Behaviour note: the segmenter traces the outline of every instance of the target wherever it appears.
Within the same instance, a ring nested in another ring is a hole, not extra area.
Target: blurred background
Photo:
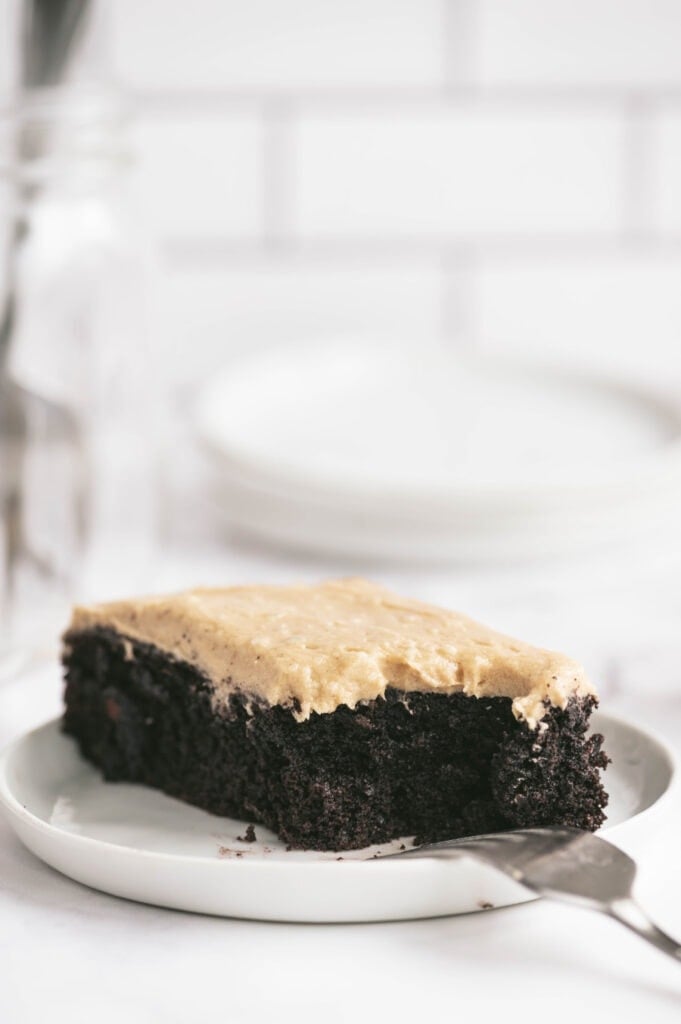
[[[163,273],[160,332],[167,381],[178,393],[201,381],[234,351],[358,330],[446,338],[450,344],[492,345],[607,368],[681,379],[681,293],[678,274],[681,249],[681,60],[678,53],[681,13],[675,0],[511,0],[286,0],[252,0],[247,5],[221,0],[121,0],[108,6],[108,35],[103,31],[113,79],[125,92],[134,112],[135,191],[158,244]]]
[[[673,0],[254,0],[118,0],[114,3],[0,2],[0,59],[4,297],[2,361],[4,624],[8,665],[36,646],[36,616],[45,608],[44,637],[53,637],[70,599],[191,585],[290,580],[360,572],[419,597],[460,608],[498,627],[581,658],[606,695],[624,705],[642,691],[680,700],[681,318],[681,5]]]

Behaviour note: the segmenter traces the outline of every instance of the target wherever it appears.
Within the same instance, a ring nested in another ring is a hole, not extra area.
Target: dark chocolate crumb
[[[586,732],[594,698],[571,698],[565,708],[547,707],[540,735],[514,717],[510,697],[472,698],[463,694],[411,693],[407,710],[402,692],[389,687],[384,696],[353,709],[342,705],[330,714],[313,714],[302,723],[284,706],[256,708],[252,700],[235,693],[219,715],[214,708],[211,682],[189,663],[172,660],[150,645],[135,644],[136,660],[126,662],[119,638],[111,629],[72,631],[65,648],[66,677],[64,731],[75,737],[84,756],[100,768],[106,780],[140,782],[217,814],[268,827],[290,848],[338,852],[386,843],[408,835],[423,843],[509,829],[562,824],[595,831],[602,823],[607,799],[599,776],[609,760],[601,748],[602,736]],[[252,825],[239,840],[245,844],[256,839]],[[216,837],[216,845],[233,842],[224,835]],[[284,770],[273,769],[275,753]]]
[[[494,909],[494,905],[487,901],[482,900],[478,902],[478,907],[482,910],[487,910]]]
[[[252,843],[256,841],[257,837],[255,831],[254,825],[252,823],[248,825],[244,835],[242,836],[238,836],[236,840],[243,842]]]
[[[104,703],[106,716],[113,722],[118,722],[122,710],[116,700],[110,697],[107,697]]]

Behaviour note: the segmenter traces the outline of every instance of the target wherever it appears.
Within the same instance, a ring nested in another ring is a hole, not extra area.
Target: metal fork
[[[476,836],[423,845],[388,857],[450,857],[456,854],[471,856],[501,871],[537,894],[604,913],[622,924],[648,942],[681,963],[681,946],[653,922],[631,894],[637,865],[629,856],[602,838],[576,828],[557,826]]]

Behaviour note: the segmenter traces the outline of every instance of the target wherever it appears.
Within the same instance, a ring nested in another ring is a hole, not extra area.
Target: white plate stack
[[[354,339],[265,352],[230,365],[203,389],[197,407],[197,430],[211,457],[215,499],[229,524],[287,547],[354,557],[415,562],[510,560],[569,552],[662,529],[677,518],[681,507],[681,414],[674,404],[628,385],[534,365],[462,354],[437,345],[382,345]]]

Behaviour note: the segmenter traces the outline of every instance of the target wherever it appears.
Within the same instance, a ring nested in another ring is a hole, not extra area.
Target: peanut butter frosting
[[[290,705],[301,722],[313,712],[330,713],[343,704],[350,706],[382,696],[389,686],[404,692],[463,693],[472,697],[510,697],[514,714],[535,729],[550,705],[564,707],[571,696],[596,695],[581,666],[566,656],[523,643],[496,632],[459,613],[398,596],[380,586],[361,579],[341,579],[314,585],[281,586],[252,585],[215,589],[196,589],[169,596],[150,597],[75,608],[67,635],[96,627],[114,629],[125,642],[126,657],[135,657],[130,640],[152,644],[169,655],[194,665],[212,681],[215,706],[223,705],[235,691],[274,704]]]

